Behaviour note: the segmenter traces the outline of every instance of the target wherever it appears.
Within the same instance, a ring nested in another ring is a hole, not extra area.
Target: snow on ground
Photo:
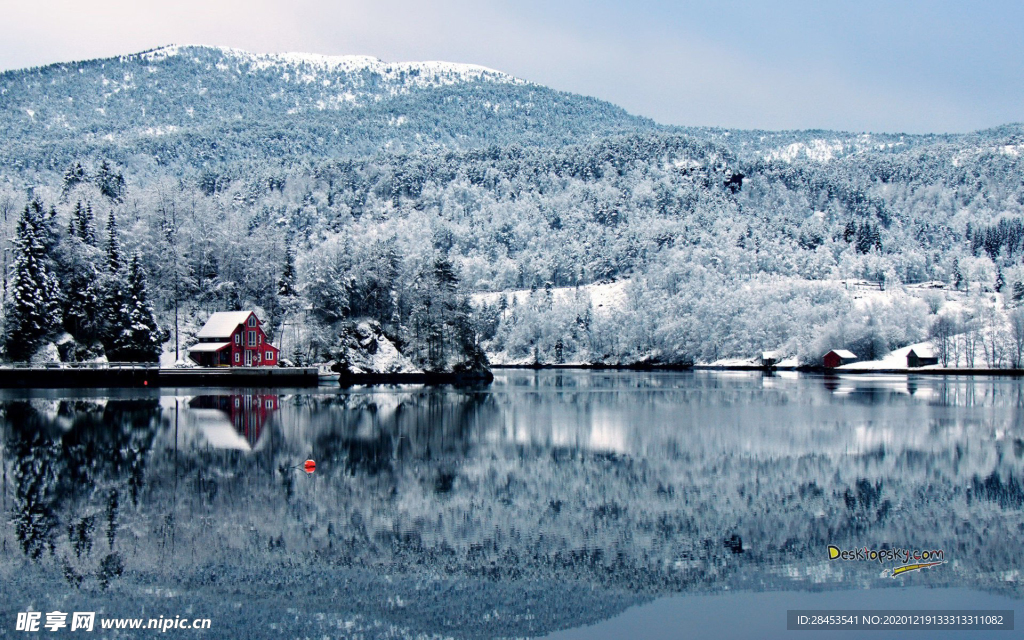
[[[762,364],[760,359],[752,358],[723,358],[710,363],[697,363],[703,366],[727,368],[738,367],[760,367]]]
[[[169,368],[173,367],[176,361],[175,354],[173,350],[171,351],[164,351],[160,354],[159,361],[159,366],[162,368]]]
[[[844,150],[843,144],[838,141],[828,141],[821,139],[813,139],[810,143],[796,142],[782,148],[774,150],[766,154],[766,160],[780,160],[791,163],[802,155],[812,161],[823,163],[830,161],[838,154],[842,154]]]
[[[286,81],[311,84],[318,82],[328,86],[339,79],[339,74],[369,72],[377,75],[386,83],[425,87],[448,85],[460,82],[485,81],[509,84],[528,84],[524,81],[502,72],[478,65],[440,61],[391,62],[364,55],[346,55],[336,56],[297,52],[277,53],[253,53],[229,47],[211,47],[200,45],[174,45],[139,54],[141,60],[152,63],[158,63],[169,58],[204,50],[217,50],[224,56],[223,60],[246,64],[250,70],[279,70],[286,73]],[[230,71],[230,65],[221,63],[216,66],[223,71]]]
[[[578,292],[589,297],[594,314],[609,314],[615,311],[626,307],[627,301],[627,287],[631,280],[626,279],[608,283],[598,283],[585,285],[578,287],[558,287],[552,288],[552,296],[555,303],[572,301]],[[503,295],[511,305],[513,298],[518,306],[527,302],[533,291],[529,289],[520,289],[500,292],[483,292],[471,294],[471,301],[474,307],[478,307],[485,303],[489,305],[496,305]]]
[[[699,366],[715,368],[740,368],[759,367],[763,366],[762,361],[758,358],[724,358],[708,363],[697,363]],[[774,365],[776,369],[794,369],[801,365],[797,356],[788,356],[781,359]]]
[[[932,343],[928,341],[910,345],[894,350],[880,360],[856,362],[840,366],[837,370],[861,370],[908,369],[907,354],[914,349],[919,355],[926,354],[931,355],[935,351]],[[933,366],[920,367],[920,369],[942,369],[938,364]]]
[[[531,365],[535,363],[534,357],[530,355],[517,358],[510,357],[505,350],[500,352],[487,352],[488,361],[493,365],[502,366],[504,365],[519,366]]]

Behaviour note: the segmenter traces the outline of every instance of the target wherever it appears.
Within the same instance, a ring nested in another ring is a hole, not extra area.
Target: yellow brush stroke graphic
[[[894,578],[900,574],[925,568],[943,564],[945,562],[933,562],[929,563],[920,563],[902,566],[894,568],[892,576]]]

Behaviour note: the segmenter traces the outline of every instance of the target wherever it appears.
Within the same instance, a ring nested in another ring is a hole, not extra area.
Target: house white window
[[[248,331],[248,346],[257,346],[257,331]]]
[[[265,353],[265,357],[268,361],[273,359],[273,352],[269,350],[268,349]]]
[[[241,332],[235,334],[234,339],[234,343],[237,345],[241,345]]]
[[[273,402],[271,399],[267,399],[266,401],[265,399],[265,408],[268,409],[272,409],[273,407]]]
[[[239,363],[239,355],[240,354],[236,353],[234,355],[234,361],[235,363]]]
[[[256,317],[252,314],[248,319],[248,326],[251,327],[255,327],[256,325]]]

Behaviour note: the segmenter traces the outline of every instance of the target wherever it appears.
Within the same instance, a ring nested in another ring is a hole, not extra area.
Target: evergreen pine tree
[[[459,296],[459,280],[453,264],[445,254],[439,253],[431,265],[429,276],[421,278],[423,299],[416,318],[421,336],[425,338],[427,350],[426,363],[432,370],[439,371],[446,369],[448,356],[458,352],[465,356],[464,344],[468,341],[467,336],[472,333],[468,321],[468,307],[463,304],[465,296]]]
[[[80,342],[91,341],[99,336],[102,328],[103,312],[101,302],[102,296],[99,287],[99,276],[92,264],[88,263],[85,268],[73,271],[67,282],[68,286],[64,316],[64,328]]]
[[[124,324],[122,311],[126,304],[127,296],[126,292],[127,286],[120,272],[104,275],[102,290],[102,324],[101,329],[102,341],[109,361],[116,361],[118,357],[117,352],[121,343],[120,335]]]
[[[844,241],[848,243],[852,242],[856,235],[857,231],[855,223],[852,220],[847,222],[844,228],[843,237]],[[748,227],[748,235],[750,234],[750,230]]]
[[[66,196],[72,188],[86,180],[85,171],[80,162],[75,162],[66,170],[63,177],[62,198]]]
[[[881,241],[880,234],[877,228],[868,222],[857,228],[856,237],[856,249],[858,253],[866,254],[871,252],[872,249],[881,250]]]
[[[82,241],[91,246],[95,246],[96,242],[96,233],[94,217],[92,211],[91,204],[87,203],[84,210],[79,202],[76,207],[76,216],[75,220],[77,228],[77,235]]]
[[[4,340],[8,355],[13,359],[24,360],[32,355],[46,336],[58,330],[61,326],[60,303],[60,293],[58,282],[49,265],[44,235],[47,222],[40,206],[34,203],[26,207],[18,223],[14,245],[15,252],[14,273],[9,292],[9,299],[6,305]]]
[[[58,232],[58,215],[55,207],[51,206],[48,212],[44,212],[44,206],[38,201],[33,201],[30,206],[32,214],[36,221],[36,237],[43,248],[43,255],[48,256],[52,256],[60,241],[60,235]]]
[[[278,295],[282,297],[290,297],[296,295],[296,290],[295,283],[296,279],[295,260],[294,251],[290,245],[286,250],[285,263],[278,285]]]
[[[1005,286],[1005,281],[1002,270],[998,268],[994,288],[997,293],[1002,291]]]
[[[113,360],[132,362],[154,362],[158,360],[164,336],[157,323],[153,309],[149,302],[146,280],[139,255],[134,253],[129,264],[126,285],[122,295],[118,296],[120,304],[109,328],[110,345],[108,349],[108,356]]]
[[[111,209],[108,218],[108,238],[107,253],[109,270],[111,274],[117,274],[121,268],[121,258],[116,219],[113,209]]]
[[[84,210],[81,201],[77,201],[69,222],[68,232],[69,236],[77,237],[80,239],[82,238],[81,231],[83,228],[83,224]]]
[[[79,239],[90,246],[95,246],[96,240],[96,234],[94,218],[92,212],[91,205],[87,204],[83,207],[81,201],[77,201],[69,222],[68,235]]]
[[[122,197],[124,189],[124,178],[122,173],[115,173],[113,169],[105,159],[99,169],[95,178],[96,184],[102,194],[113,201],[120,201]]]
[[[122,265],[115,212],[111,209],[108,215],[107,230],[108,234],[107,251],[107,266],[108,272],[104,280],[103,290],[103,342],[108,358],[113,361],[122,357],[122,352],[124,324],[123,310],[127,304],[127,285],[121,272]]]
[[[954,259],[953,264],[952,271],[953,283],[956,290],[960,289],[963,283],[963,275],[960,269],[958,259]]]

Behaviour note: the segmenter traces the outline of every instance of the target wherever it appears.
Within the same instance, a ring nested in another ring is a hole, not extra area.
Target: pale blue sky
[[[1024,3],[1019,0],[965,1],[798,0],[697,2],[578,0],[471,1],[183,0],[155,2],[144,0],[0,0],[0,69],[115,55],[172,43],[226,45],[259,52],[300,51],[330,54],[368,54],[387,60],[445,60],[483,64],[553,88],[596,96],[663,123],[764,129],[827,128],[858,131],[959,132],[1024,120]]]

